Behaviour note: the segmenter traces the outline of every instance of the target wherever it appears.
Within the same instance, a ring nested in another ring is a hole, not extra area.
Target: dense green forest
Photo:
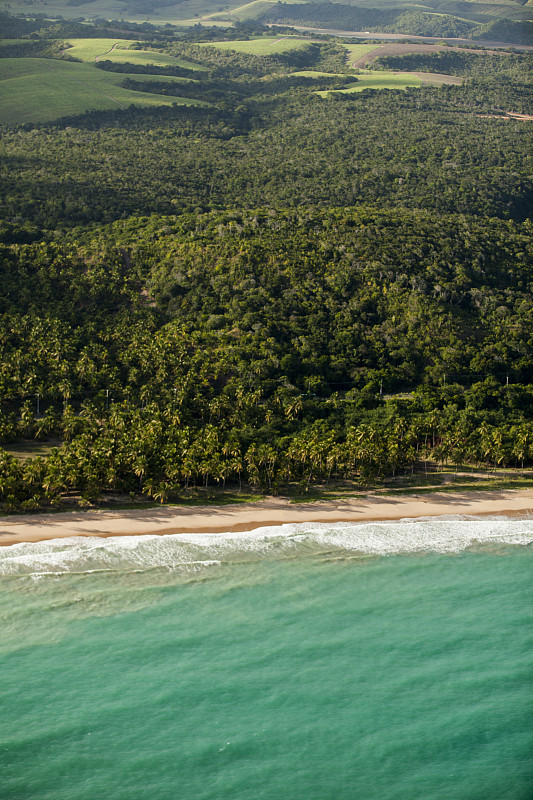
[[[531,114],[532,55],[447,52],[381,58],[381,68],[461,75],[464,85],[322,96],[315,93],[357,78],[340,41],[325,40],[269,57],[199,46],[191,32],[183,35],[152,27],[141,48],[178,57],[204,69],[100,61],[97,68],[126,75],[131,87],[148,92],[174,91],[169,76],[195,79],[180,86],[208,105],[96,111],[46,124],[4,125],[1,129],[0,228],[1,232],[0,427],[0,501],[7,512],[60,504],[71,496],[93,503],[109,492],[168,501],[199,487],[250,485],[268,493],[346,478],[364,483],[443,463],[524,467],[533,461],[533,221],[533,121],[509,118],[510,113]],[[48,442],[48,455],[21,460],[9,453],[27,441]],[[47,58],[63,57],[53,47]]]
[[[439,15],[401,8],[356,7],[348,4],[312,2],[295,4],[285,3],[278,3],[272,6],[261,14],[260,20],[269,22],[347,30],[400,33],[436,37],[460,37],[467,36],[479,26],[475,23],[448,15]]]
[[[418,8],[396,4],[376,7],[357,3],[324,2],[287,3],[278,1],[257,16],[259,21],[271,23],[307,26],[330,29],[406,34],[425,37],[466,38],[522,44],[533,44],[533,24],[530,13],[518,3],[508,4],[503,13],[506,18],[501,18],[503,10],[489,4],[473,3],[433,3],[435,10],[429,5]]]

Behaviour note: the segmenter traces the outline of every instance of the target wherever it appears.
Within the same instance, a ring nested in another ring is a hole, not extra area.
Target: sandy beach
[[[58,538],[82,536],[103,537],[127,535],[197,533],[219,533],[251,530],[258,527],[307,522],[364,522],[447,515],[522,515],[533,514],[533,490],[508,490],[492,492],[487,491],[419,494],[396,496],[369,495],[363,498],[344,499],[304,504],[292,504],[284,498],[266,498],[260,502],[222,506],[182,506],[114,511],[103,510],[3,517],[0,523],[0,545],[10,545],[22,542],[34,542]]]

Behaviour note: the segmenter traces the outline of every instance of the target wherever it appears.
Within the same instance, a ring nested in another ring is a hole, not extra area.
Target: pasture
[[[101,60],[108,60],[119,63],[130,63],[138,65],[179,66],[200,71],[206,69],[196,64],[165,54],[150,50],[131,49],[133,45],[138,44],[137,40],[131,40],[99,38],[95,39],[68,39],[70,46],[64,53],[79,59],[84,62],[91,63]]]
[[[374,45],[365,52],[350,58],[350,62],[352,66],[362,68],[370,66],[376,59],[387,56],[399,56],[413,54],[431,54],[444,51],[449,52],[455,52],[472,53],[476,55],[481,56],[488,54],[498,54],[497,50],[482,49],[484,50],[435,44],[427,44],[396,42]]]
[[[163,22],[186,24],[197,24],[201,17],[225,12],[232,6],[223,0],[190,0],[172,5],[155,6],[148,3],[144,9],[140,5],[132,6],[125,0],[97,0],[85,2],[80,0],[44,0],[11,0],[10,6],[7,10],[12,14],[41,14],[48,18],[57,18],[72,19],[83,18],[90,21],[99,18],[114,20],[126,20],[139,23],[148,21],[157,24]]]
[[[279,0],[250,0],[252,1],[233,7],[226,5],[222,6],[219,10],[208,13],[203,12],[201,19],[205,21],[205,24],[212,24],[212,21],[223,21],[227,24],[236,20],[240,21],[253,20],[263,13],[269,11],[272,6],[276,4]],[[180,9],[205,8],[206,3],[202,0],[188,0],[180,6],[175,7]],[[305,3],[308,0],[291,0],[291,4]],[[199,20],[193,18],[186,21],[189,24],[193,24]]]
[[[98,18],[115,19],[125,18],[126,4],[121,0],[94,0],[94,2],[84,2],[73,4],[68,0],[35,0],[30,4],[25,0],[12,0],[7,10],[13,15],[32,15],[41,14],[48,18],[64,17],[64,19],[83,18],[90,20]]]
[[[228,25],[234,20],[254,19],[274,4],[277,0],[253,0],[243,3],[239,0],[235,4],[224,0],[186,0],[182,3],[169,1],[169,5],[156,5],[152,2],[131,4],[125,0],[95,0],[88,2],[81,0],[10,0],[8,11],[14,15],[41,14],[48,18],[61,17],[65,19],[81,18],[92,20],[99,18],[119,20],[123,19],[135,22],[172,23],[188,26],[202,22],[215,25]],[[438,15],[447,14],[459,19],[484,23],[496,18],[520,20],[530,18],[528,11],[531,0],[523,8],[525,0],[475,0],[467,3],[454,0],[430,0],[424,5],[408,3],[403,0],[383,0],[377,6],[412,8]],[[351,0],[350,5],[367,7],[373,5],[367,0]],[[306,0],[291,0],[291,4]]]
[[[256,37],[249,40],[241,40],[231,41],[202,43],[200,46],[207,47],[213,47],[224,50],[233,50],[241,53],[264,56],[280,54],[293,50],[308,47],[311,42],[309,38],[301,38],[285,36],[271,36],[267,37]]]
[[[217,21],[211,21],[210,17],[229,19],[229,10],[231,5],[223,0],[186,0],[182,3],[177,2],[175,5],[161,6],[154,8],[145,14],[144,19],[150,17],[150,21],[156,22],[167,22],[185,26],[198,24],[200,21],[202,24],[217,25]],[[228,20],[223,25],[228,26]]]
[[[366,89],[405,89],[409,87],[420,87],[423,80],[412,73],[397,73],[385,71],[366,71],[357,76],[357,82],[352,84],[348,84],[346,88],[340,91],[343,93],[349,93],[360,92]]]
[[[359,60],[376,50],[376,44],[343,44],[341,45],[347,50],[347,60],[350,66],[354,66]]]
[[[226,13],[232,18],[242,21],[255,18],[262,13],[269,10],[270,7],[278,1],[276,0],[251,0],[253,1],[230,9]],[[291,2],[299,2],[299,0],[291,0]]]
[[[0,59],[0,118],[3,123],[11,124],[48,122],[66,116],[81,114],[91,110],[105,110],[125,108],[133,104],[137,106],[169,106],[173,104],[207,105],[203,102],[189,99],[127,90],[120,85],[126,77],[131,77],[138,80],[139,76],[106,72],[91,65],[58,60],[24,58],[20,59]],[[142,76],[143,81],[181,82],[176,77]]]
[[[346,85],[344,89],[329,90],[316,92],[319,96],[326,97],[329,95],[341,93],[346,94],[360,92],[366,89],[398,89],[402,90],[411,87],[421,87],[423,83],[422,79],[413,73],[400,73],[389,71],[369,71],[362,71],[357,76],[353,76],[338,74],[338,77],[344,77],[346,80]],[[311,77],[321,77],[329,74],[328,73],[309,71],[303,71],[294,74]]]

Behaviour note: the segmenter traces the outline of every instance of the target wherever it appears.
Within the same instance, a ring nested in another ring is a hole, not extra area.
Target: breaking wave
[[[64,574],[117,571],[144,571],[156,568],[187,572],[196,572],[221,564],[305,556],[396,555],[414,553],[458,553],[468,548],[492,545],[527,545],[533,542],[533,520],[528,518],[476,517],[450,516],[374,523],[302,523],[258,528],[249,532],[206,534],[139,535],[102,538],[79,537],[58,539],[35,543],[22,543],[0,548],[0,576]]]

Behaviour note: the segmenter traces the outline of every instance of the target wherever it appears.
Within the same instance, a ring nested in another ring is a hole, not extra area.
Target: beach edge
[[[5,517],[0,519],[0,547],[25,542],[37,542],[61,538],[81,537],[100,537],[181,534],[209,534],[250,531],[260,527],[269,527],[308,522],[319,523],[365,523],[425,517],[452,516],[522,516],[533,515],[533,489],[515,489],[502,491],[450,492],[436,492],[397,496],[372,495],[319,502],[293,504],[286,498],[267,497],[259,502],[219,506],[165,506],[157,508],[114,511],[110,510],[78,511]]]

